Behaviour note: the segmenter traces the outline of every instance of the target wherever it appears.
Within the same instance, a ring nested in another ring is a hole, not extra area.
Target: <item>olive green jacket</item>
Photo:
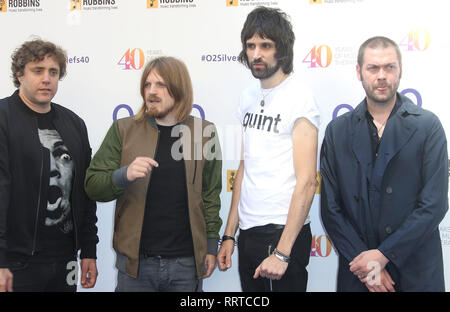
[[[159,137],[159,133],[154,118],[150,117],[139,122],[133,117],[127,117],[113,122],[102,144],[92,160],[86,174],[85,185],[86,192],[91,199],[103,202],[117,199],[115,211],[113,246],[116,252],[126,257],[125,273],[132,277],[137,277],[139,264],[140,242],[146,204],[147,190],[151,175],[144,178],[138,179],[124,187],[117,186],[113,180],[114,172],[129,165],[135,158],[144,156],[154,159]],[[189,115],[187,120],[179,124],[177,128],[181,133],[179,141],[183,149],[173,147],[173,155],[183,157],[185,165],[189,216],[198,279],[205,274],[205,257],[207,253],[216,255],[220,229],[222,222],[219,215],[220,205],[220,194],[222,186],[222,170],[221,151],[216,129],[212,123]]]

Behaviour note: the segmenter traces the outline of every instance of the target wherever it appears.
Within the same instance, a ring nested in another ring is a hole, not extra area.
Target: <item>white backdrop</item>
[[[240,91],[254,79],[247,69],[236,61],[240,48],[240,31],[248,13],[258,5],[278,7],[290,15],[296,36],[294,70],[307,78],[316,96],[321,114],[320,143],[327,124],[332,118],[356,106],[365,95],[356,75],[355,68],[358,46],[366,39],[375,35],[389,36],[400,45],[403,53],[403,77],[399,88],[417,104],[438,114],[448,135],[450,123],[449,106],[445,91],[449,82],[445,78],[450,69],[448,58],[450,54],[450,24],[444,0],[427,1],[407,0],[189,0],[0,0],[0,27],[2,31],[0,73],[1,97],[9,96],[14,90],[10,70],[10,55],[17,46],[35,36],[54,42],[66,49],[69,55],[68,74],[61,83],[54,101],[72,109],[86,121],[94,154],[98,149],[113,119],[128,116],[140,107],[139,81],[143,64],[151,58],[160,55],[174,56],[183,60],[189,68],[194,88],[196,108],[193,113],[214,122],[219,130],[224,157],[223,166],[223,184],[221,216],[224,222],[220,233],[224,230],[232,194],[227,191],[227,171],[238,168],[237,134],[229,129],[239,123],[235,118]],[[308,291],[335,291],[337,259],[319,219],[319,191],[311,208],[311,224],[314,237],[309,267]],[[98,203],[99,232],[98,259],[99,276],[96,287],[88,291],[113,291],[116,283],[115,254],[112,248],[113,215],[114,203]],[[233,268],[226,272],[215,271],[204,283],[204,291],[240,291],[236,252]],[[448,214],[440,226],[445,260],[446,284],[450,286],[450,218]]]

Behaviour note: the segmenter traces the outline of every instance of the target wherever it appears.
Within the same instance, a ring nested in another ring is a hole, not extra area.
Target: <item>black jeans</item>
[[[76,292],[77,288],[77,284],[73,277],[78,271],[75,272],[76,256],[72,258],[51,261],[47,262],[38,262],[19,260],[9,261],[9,268],[13,276],[13,292]],[[78,270],[78,263],[76,267]]]
[[[305,292],[307,287],[308,271],[305,269],[309,262],[312,237],[309,223],[303,226],[294,244],[290,254],[291,260],[285,273],[280,280],[272,280],[260,277],[256,279],[252,278],[256,269],[264,259],[268,257],[276,247],[283,231],[284,226],[280,225],[270,224],[268,225],[255,227],[247,230],[240,230],[240,234],[238,240],[239,264],[239,271],[242,290],[245,292],[265,292],[269,291],[280,292]]]

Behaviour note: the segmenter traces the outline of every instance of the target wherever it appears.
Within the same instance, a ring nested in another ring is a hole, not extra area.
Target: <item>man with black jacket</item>
[[[86,170],[90,163],[91,153],[86,127],[82,119],[70,110],[51,102],[57,91],[59,80],[65,75],[67,55],[64,51],[52,43],[39,40],[32,40],[25,43],[13,52],[11,69],[14,84],[18,89],[9,97],[0,100],[0,291],[76,291],[77,285],[73,272],[76,263],[78,250],[81,250],[81,285],[85,288],[92,288],[95,284],[97,275],[96,260],[97,229],[96,204],[85,195],[83,184]]]

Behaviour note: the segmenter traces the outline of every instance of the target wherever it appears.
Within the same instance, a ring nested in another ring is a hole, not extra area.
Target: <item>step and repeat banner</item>
[[[260,5],[280,8],[290,16],[296,36],[294,71],[306,78],[314,92],[321,114],[319,137],[321,143],[326,126],[330,120],[354,108],[365,95],[355,71],[357,51],[362,42],[375,35],[384,35],[399,43],[403,56],[403,75],[399,90],[420,106],[438,115],[448,136],[450,129],[448,85],[450,46],[450,24],[445,0],[426,1],[408,0],[125,0],[0,0],[0,27],[1,31],[0,72],[1,97],[9,96],[14,90],[10,69],[12,51],[23,42],[37,37],[54,42],[68,51],[67,75],[60,83],[59,90],[53,101],[71,109],[84,119],[88,128],[91,145],[95,154],[114,119],[133,115],[141,105],[139,82],[142,68],[147,61],[161,55],[174,56],[183,60],[189,69],[194,87],[194,115],[214,122],[218,127],[223,153],[223,183],[221,216],[224,222],[221,231],[223,235],[231,200],[230,186],[239,162],[240,148],[240,135],[236,113],[240,91],[254,79],[246,68],[236,61],[241,48],[240,32],[247,15],[251,10]],[[310,214],[313,237],[309,270],[308,291],[336,291],[337,255],[322,225],[319,213],[320,187],[316,191]],[[99,230],[98,261],[99,276],[96,287],[88,291],[113,291],[116,284],[115,254],[112,248],[114,202],[98,204],[98,226]],[[204,281],[204,291],[241,291],[237,267],[237,250],[233,256],[233,267],[226,272],[215,271],[213,275]],[[447,290],[450,286],[450,218],[448,214],[440,226],[444,254]]]

